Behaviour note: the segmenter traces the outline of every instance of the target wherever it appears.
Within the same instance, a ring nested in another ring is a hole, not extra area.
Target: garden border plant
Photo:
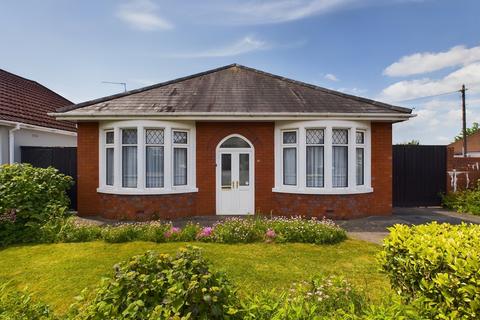
[[[212,226],[202,227],[198,224],[189,223],[183,228],[174,227],[172,223],[159,221],[130,223],[121,223],[114,225],[101,226],[80,222],[72,217],[67,219],[53,221],[42,227],[42,242],[80,242],[98,240],[103,240],[110,243],[117,243],[135,241],[150,241],[159,243],[166,242],[189,242],[193,241],[223,243],[238,243],[269,242],[281,243],[288,242],[323,244],[333,244],[341,242],[347,238],[345,231],[330,220],[304,219],[297,217],[288,218],[282,217],[267,218],[263,217],[229,218],[216,223]]]

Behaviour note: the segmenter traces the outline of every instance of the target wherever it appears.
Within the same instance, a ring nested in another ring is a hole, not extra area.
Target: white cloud
[[[235,42],[218,48],[195,52],[193,53],[184,53],[172,55],[168,57],[179,58],[201,58],[224,57],[235,56],[261,50],[266,50],[272,47],[266,42],[253,36],[247,36]]]
[[[353,95],[362,96],[364,96],[367,92],[368,90],[360,88],[355,87],[351,88],[347,88],[344,87],[336,89],[337,91],[342,92]]]
[[[480,46],[469,48],[464,47],[466,46],[456,46],[447,51],[441,52],[429,52],[417,53],[400,58],[398,61],[388,66],[383,73],[389,76],[406,76],[426,73],[443,69],[449,67],[464,65],[467,65],[473,62],[480,61]]]
[[[124,4],[119,7],[116,14],[118,18],[130,25],[132,27],[143,31],[164,30],[172,29],[173,25],[169,22],[158,15],[158,8],[156,4],[149,0],[132,0]]]
[[[459,97],[439,98],[428,101],[418,105],[414,112],[417,116],[406,121],[394,125],[394,142],[397,143],[413,140],[411,139],[420,140],[421,144],[447,144],[453,141],[455,136],[461,131],[462,121],[461,123],[462,115],[460,101]],[[470,97],[467,101],[467,118],[468,126],[471,126],[471,122],[480,122],[480,96],[475,97]]]
[[[426,78],[400,81],[393,84],[382,90],[381,94],[377,98],[381,100],[390,101],[399,101],[444,93],[460,89],[462,84],[466,84],[467,88],[472,85],[471,90],[472,94],[480,91],[478,84],[480,84],[480,62],[475,62],[450,73],[441,79],[434,79]]]
[[[277,23],[296,20],[308,17],[314,15],[322,14],[352,3],[358,2],[358,0],[275,0],[273,1],[250,1],[232,6],[227,10],[236,13],[233,22],[245,24]]]
[[[331,81],[338,82],[339,80],[334,74],[328,73],[329,74],[325,74],[324,78]]]

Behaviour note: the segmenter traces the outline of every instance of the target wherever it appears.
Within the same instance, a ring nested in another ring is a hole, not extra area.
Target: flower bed
[[[295,242],[321,244],[332,244],[340,242],[346,239],[346,232],[330,220],[325,219],[319,220],[314,219],[308,220],[297,217],[289,218],[281,217],[269,219],[257,217],[253,218],[231,218],[216,223],[210,227],[202,227],[198,224],[189,223],[183,228],[175,227],[170,223],[156,221],[147,223],[127,223],[104,227],[79,223],[73,218],[53,223],[42,229],[44,242],[79,242],[97,240],[103,240],[110,243],[116,243],[140,240],[156,242],[191,241],[197,241],[221,243],[232,243],[273,242],[281,243],[288,242]]]

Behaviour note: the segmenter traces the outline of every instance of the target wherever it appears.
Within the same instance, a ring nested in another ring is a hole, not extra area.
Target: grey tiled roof
[[[236,64],[227,66],[186,77],[115,95],[61,108],[57,112],[66,112],[74,110],[78,113],[106,113],[110,114],[173,113],[293,113],[368,113],[407,114],[411,113],[411,109],[399,107],[327,89],[278,76]]]

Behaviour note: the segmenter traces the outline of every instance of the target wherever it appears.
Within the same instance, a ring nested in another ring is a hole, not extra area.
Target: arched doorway
[[[254,214],[254,147],[245,137],[235,134],[226,137],[219,143],[216,149],[216,209],[217,215],[239,215]]]

